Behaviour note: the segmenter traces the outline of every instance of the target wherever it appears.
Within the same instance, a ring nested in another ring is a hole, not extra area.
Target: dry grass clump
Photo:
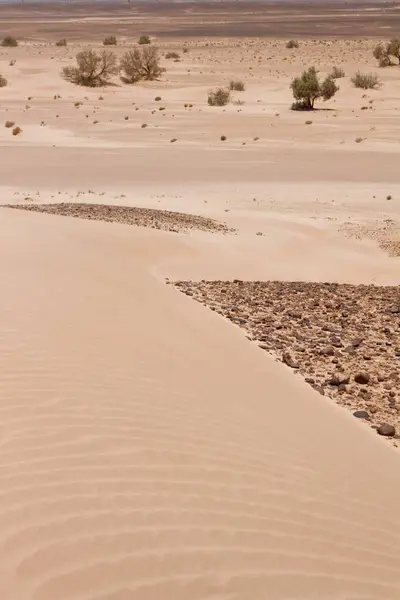
[[[224,106],[229,103],[231,98],[230,91],[224,88],[217,88],[216,90],[212,90],[208,92],[208,104],[211,106]]]
[[[377,89],[381,85],[379,79],[377,75],[372,73],[361,73],[359,70],[351,79],[351,81],[356,88],[367,89]]]
[[[57,41],[55,45],[58,47],[63,47],[67,46],[67,39],[65,38],[63,38],[58,41]]]
[[[103,45],[106,46],[113,46],[117,45],[117,40],[115,36],[112,35],[107,37],[103,40]]]
[[[12,121],[7,120],[5,123],[5,127],[7,128],[11,128],[14,127],[15,123],[16,122]]]
[[[0,88],[7,86],[8,83],[6,78],[2,75],[0,73]]]
[[[123,73],[121,80],[125,83],[132,84],[142,80],[150,81],[159,79],[165,69],[160,67],[158,47],[153,46],[147,46],[149,47],[135,48],[126,52],[122,57],[120,63],[120,68]]]
[[[314,108],[315,101],[322,98],[325,102],[326,101],[333,97],[339,89],[339,88],[333,79],[328,75],[322,83],[318,77],[318,73],[315,67],[310,67],[308,70],[303,72],[301,76],[296,78],[292,81],[290,86],[292,90],[296,102],[292,104],[292,110],[313,110]]]
[[[14,127],[14,129],[12,131],[13,136],[17,136],[22,133],[22,131],[21,127],[17,126],[18,127]]]
[[[116,55],[109,51],[104,50],[98,54],[93,49],[90,49],[79,52],[76,56],[77,66],[67,66],[62,69],[62,75],[66,80],[78,85],[90,87],[96,87],[109,84],[110,80],[114,75],[118,74],[119,70]]]
[[[1,42],[0,45],[3,47],[16,47],[18,46],[18,42],[14,37],[10,36],[5,36]]]
[[[286,44],[286,48],[289,49],[295,49],[299,48],[299,42],[296,40],[289,40]]]
[[[239,80],[231,80],[229,85],[229,89],[232,91],[244,91],[245,89],[245,85],[243,81]]]
[[[147,35],[143,35],[139,37],[138,44],[142,45],[146,45],[151,44],[151,40],[149,36]]]
[[[342,69],[336,66],[333,66],[331,73],[330,72],[329,76],[331,79],[335,79],[344,78],[345,76],[345,71]]]
[[[172,51],[165,53],[165,57],[166,59],[170,59],[179,60],[180,59],[180,55],[176,52]]]
[[[189,214],[169,211],[122,206],[82,203],[56,203],[58,204],[28,205],[6,205],[10,208],[92,220],[98,220],[152,228],[175,232],[187,232],[194,229],[216,233],[231,233],[235,231],[228,228],[225,224],[210,218]]]

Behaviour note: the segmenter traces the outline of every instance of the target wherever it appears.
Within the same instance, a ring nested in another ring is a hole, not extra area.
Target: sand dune
[[[31,600],[221,599],[355,598],[395,600],[400,594],[398,566],[400,553],[398,455],[350,415],[325,400],[250,343],[233,326],[150,275],[160,258],[178,253],[183,237],[170,233],[0,209],[1,338],[0,353],[1,430],[1,517],[0,590],[3,598]]]

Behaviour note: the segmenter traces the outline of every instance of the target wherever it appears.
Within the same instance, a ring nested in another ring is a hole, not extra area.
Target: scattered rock
[[[364,372],[359,372],[361,373],[357,373],[354,377],[354,379],[356,383],[364,385],[369,383],[370,379],[370,375],[369,374]]]
[[[370,416],[368,412],[363,410],[358,410],[354,412],[353,411],[353,416],[357,418],[369,420],[370,418]]]
[[[391,437],[395,436],[396,430],[395,432],[395,427],[389,424],[385,423],[383,424],[382,424],[378,427],[377,432],[378,434],[384,436]]]

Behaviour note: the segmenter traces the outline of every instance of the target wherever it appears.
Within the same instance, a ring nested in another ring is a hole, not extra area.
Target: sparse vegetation
[[[385,45],[380,43],[374,48],[373,53],[374,58],[376,58],[380,67],[387,67],[392,65],[391,57],[396,57],[400,65],[400,38],[393,38]]]
[[[66,38],[63,38],[58,41],[57,41],[55,45],[58,47],[63,47],[67,46],[67,42]]]
[[[232,91],[244,91],[245,89],[245,85],[243,81],[239,80],[231,80],[229,85],[229,89]]]
[[[329,76],[331,79],[335,79],[344,78],[345,76],[345,71],[339,67],[333,66],[332,70]]]
[[[299,48],[299,42],[296,40],[289,40],[286,44],[286,48],[289,49],[295,49]]]
[[[182,51],[183,53],[187,53],[189,52],[189,48],[187,47],[183,47]]]
[[[165,56],[166,59],[173,59],[178,60],[180,59],[180,55],[176,52],[171,51],[166,53]]]
[[[14,127],[15,123],[16,122],[10,121],[9,120],[5,122],[5,127],[8,128]]]
[[[13,136],[18,136],[21,132],[22,134],[22,129],[18,126],[16,127],[14,127],[14,129],[12,131]]]
[[[16,47],[18,46],[18,42],[14,37],[10,36],[5,36],[7,37],[4,37],[0,44],[3,47]]]
[[[225,135],[222,135],[220,138],[221,141],[226,141],[226,139],[227,139]]]
[[[329,76],[322,82],[319,80],[317,71],[315,67],[310,67],[308,70],[303,72],[301,76],[296,78],[292,81],[290,86],[296,101],[292,106],[292,110],[313,110],[314,108],[315,101],[322,98],[325,102],[326,101],[333,97],[339,89],[339,88],[333,79]]]
[[[147,35],[143,35],[139,38],[138,43],[138,44],[142,45],[146,45],[151,44],[151,41],[149,36]]]
[[[158,48],[152,45],[151,47],[137,48],[127,51],[122,57],[120,63],[120,68],[123,73],[121,80],[125,83],[132,84],[142,80],[150,81],[159,79],[165,69],[161,68],[159,62],[159,55]]]
[[[231,97],[230,92],[228,89],[221,88],[217,88],[216,90],[209,91],[208,96],[208,104],[211,106],[222,106],[227,105],[230,101]]]
[[[367,89],[377,89],[380,85],[380,81],[377,75],[372,73],[367,74],[361,73],[359,70],[351,79],[351,81],[356,88]]]
[[[63,68],[62,75],[66,80],[78,85],[92,87],[96,87],[108,84],[113,76],[117,74],[119,70],[116,55],[112,52],[104,50],[98,54],[93,50],[90,49],[79,52],[76,56],[77,66],[68,66]]]
[[[116,37],[112,35],[107,37],[103,40],[103,45],[106,46],[113,46],[117,45],[117,41]]]
[[[0,73],[0,88],[7,86],[8,83],[6,78],[2,75]]]

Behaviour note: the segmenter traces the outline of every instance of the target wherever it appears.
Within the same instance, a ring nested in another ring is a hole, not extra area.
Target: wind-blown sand
[[[276,342],[298,362],[300,328],[272,335],[266,352],[219,313],[232,318],[232,302],[208,297],[221,280],[262,281],[268,290],[276,280],[287,296],[271,296],[279,309],[298,311],[293,289],[327,291],[321,283],[374,286],[391,286],[376,294],[380,302],[395,306],[400,277],[399,68],[378,70],[371,55],[376,39],[300,39],[299,50],[287,51],[284,38],[212,38],[216,30],[233,33],[245,19],[247,32],[260,17],[259,30],[307,32],[311,22],[325,24],[324,35],[347,31],[358,21],[357,36],[374,25],[396,27],[396,10],[359,6],[357,20],[352,8],[288,7],[288,19],[277,7],[243,10],[234,19],[230,8],[191,5],[177,16],[178,7],[144,9],[120,7],[112,19],[105,3],[91,15],[79,4],[69,22],[62,7],[0,7],[5,32],[23,37],[20,47],[0,50],[0,69],[10,84],[0,90],[0,445],[0,599],[17,600],[398,600],[400,596],[400,453],[370,426],[384,420],[398,425],[398,312],[379,314],[368,297],[359,302],[375,318],[364,324],[366,344],[388,344],[379,361],[372,360],[373,381],[365,386],[362,408],[379,407],[368,422],[353,417],[348,396],[355,385],[322,396],[284,364],[275,361]],[[115,33],[119,36],[118,55],[141,33],[161,33],[162,64],[168,69],[162,81],[92,90],[76,87],[60,79],[60,71],[88,42],[99,50],[102,35]],[[347,71],[336,98],[311,115],[290,111],[290,79],[313,62],[326,74],[334,63]],[[242,103],[221,108],[207,107],[207,91],[232,79],[244,79],[246,90],[233,96]],[[306,317],[312,325],[340,328],[347,345],[346,318],[355,332],[363,314],[342,318],[322,307]],[[275,323],[276,313],[261,314],[268,294],[248,297],[245,292],[235,302],[248,319],[254,301],[260,304],[251,316]],[[380,73],[381,89],[365,92],[351,87],[350,76],[358,69]],[[390,403],[376,377],[378,364],[391,376]],[[178,281],[213,312],[165,283]],[[54,42],[65,35],[73,37],[68,48],[55,48]],[[328,369],[345,360],[336,345]],[[167,35],[175,16],[182,37]],[[167,61],[165,52],[179,51],[181,62]],[[358,349],[347,362],[362,368]],[[15,137],[5,120],[23,128]],[[253,338],[267,334],[258,323]],[[317,388],[321,383],[318,362],[314,376]]]

